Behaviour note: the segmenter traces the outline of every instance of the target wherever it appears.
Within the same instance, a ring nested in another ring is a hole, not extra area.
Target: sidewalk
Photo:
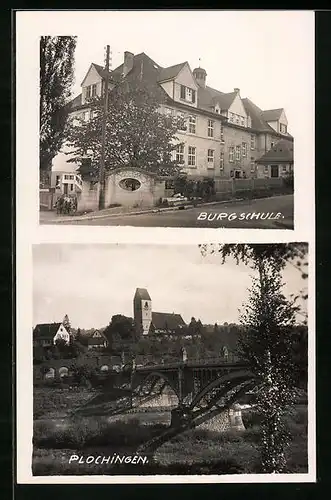
[[[131,208],[120,206],[87,213],[73,216],[68,215],[58,214],[54,211],[50,211],[40,210],[40,223],[56,223],[76,221],[93,220],[108,218],[113,218],[132,215],[137,215],[170,212],[178,210],[190,210],[196,208],[202,208],[215,205],[232,204],[239,203],[246,200],[243,198],[236,198],[236,199],[208,202],[199,204],[195,206],[191,203],[185,205],[161,208],[154,207],[144,208]],[[278,229],[292,229],[294,220],[285,218],[283,220],[273,221]],[[276,198],[278,195],[261,198],[251,199],[250,201],[266,200],[272,198]]]

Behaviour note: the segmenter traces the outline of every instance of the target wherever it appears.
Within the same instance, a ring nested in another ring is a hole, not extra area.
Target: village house
[[[102,331],[98,330],[95,330],[91,332],[90,331],[87,337],[87,346],[89,350],[92,349],[99,349],[106,348],[108,345],[108,341],[106,337]]]
[[[136,55],[130,52],[124,52],[124,63],[109,73],[109,85],[112,89],[120,79],[131,81],[139,79],[149,85],[162,89],[166,102],[160,106],[160,112],[176,116],[181,115],[185,120],[185,126],[177,134],[182,145],[178,146],[174,156],[184,171],[192,178],[211,177],[217,179],[275,177],[284,175],[284,168],[258,168],[265,156],[280,140],[293,150],[293,138],[288,131],[288,123],[284,109],[262,110],[248,98],[242,98],[239,88],[234,88],[232,92],[222,92],[207,86],[207,73],[205,69],[198,67],[192,70],[187,61],[170,67],[163,68],[144,53]],[[89,103],[90,98],[102,95],[103,81],[105,70],[99,65],[92,62],[81,85],[82,93],[69,103],[70,116],[89,120],[92,112]],[[76,171],[77,164],[68,162],[69,156],[64,153],[69,152],[64,145],[63,151],[56,156],[53,162],[53,171],[61,171],[61,177],[68,170]],[[68,182],[71,190],[80,189],[74,182]]]
[[[257,164],[257,168],[258,176],[261,177],[273,178],[278,177],[283,177],[287,176],[293,172],[293,143],[285,140],[280,140],[266,153],[258,159]]]
[[[68,345],[70,340],[70,334],[62,323],[47,323],[45,324],[37,324],[33,331],[33,343],[34,347],[49,347],[56,344],[57,340],[63,339]]]

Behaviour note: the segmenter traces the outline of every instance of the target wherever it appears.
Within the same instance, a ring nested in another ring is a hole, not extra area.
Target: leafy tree
[[[104,334],[107,338],[109,345],[109,349],[113,350],[117,347],[125,347],[135,341],[135,331],[133,321],[133,319],[122,315],[113,315],[111,321],[104,331]]]
[[[260,259],[257,264],[258,278],[254,279],[249,299],[241,319],[244,329],[244,333],[239,342],[239,346],[242,358],[248,362],[252,371],[260,382],[257,397],[257,408],[262,416],[261,428],[262,432],[262,440],[260,444],[262,473],[277,473],[285,471],[286,463],[285,453],[290,437],[285,425],[285,414],[290,406],[294,405],[295,399],[295,385],[293,351],[293,332],[297,307],[283,295],[280,272],[270,260],[264,260]]]
[[[74,77],[74,56],[76,45],[76,37],[72,36],[42,36],[40,42],[40,172],[50,172],[52,159],[59,151],[65,138],[65,134],[68,111],[66,104],[69,100]]]
[[[122,82],[109,91],[108,108],[106,119],[105,164],[106,171],[125,166],[141,169],[163,175],[171,174],[180,170],[180,166],[171,157],[176,147],[176,134],[184,119],[166,115],[160,112],[160,106],[164,101],[164,95],[161,90],[152,88],[144,82],[137,81],[135,82]],[[103,98],[95,98],[90,100],[91,112],[91,118],[87,121],[75,117],[69,130],[68,143],[75,158],[69,159],[81,165],[81,172],[93,176],[98,176],[101,154],[101,138],[104,103]],[[86,157],[88,157],[91,165],[86,168]]]
[[[63,321],[62,322],[64,327],[65,327],[69,334],[71,333],[71,326],[69,318],[67,314],[64,317]]]
[[[238,263],[242,262],[254,269],[258,277],[254,279],[249,300],[241,319],[243,334],[239,342],[240,354],[249,364],[252,371],[260,382],[257,398],[258,408],[262,414],[261,467],[263,472],[274,473],[285,471],[286,466],[285,451],[290,439],[284,416],[286,412],[295,402],[295,390],[298,383],[298,373],[307,366],[307,339],[303,334],[298,336],[297,331],[296,319],[300,308],[296,304],[297,297],[287,299],[282,292],[281,271],[290,263],[301,273],[303,279],[307,279],[307,254],[308,248],[306,244],[295,243],[293,244],[229,244],[216,246],[200,245],[204,256],[207,252],[220,254],[222,264],[230,256],[234,257]],[[307,294],[303,291],[301,298],[306,300]]]

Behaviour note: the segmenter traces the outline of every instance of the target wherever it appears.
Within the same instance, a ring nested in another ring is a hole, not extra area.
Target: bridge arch
[[[241,384],[246,381],[252,381],[256,379],[255,375],[251,372],[247,370],[240,370],[240,371],[229,373],[220,377],[219,377],[205,385],[192,400],[191,404],[189,406],[190,410],[192,410],[202,401],[204,397],[214,389],[218,388],[225,384],[224,390],[219,393],[219,398],[223,397],[228,392]]]
[[[177,387],[176,386],[175,381],[171,380],[167,375],[161,372],[157,371],[152,371],[147,374],[144,378],[142,378],[132,385],[134,384],[133,389],[140,387],[138,386],[142,387],[147,384],[148,381],[152,381],[154,379],[159,380],[163,380],[167,386],[171,388],[178,398],[179,398],[179,392]],[[163,392],[163,388],[161,392],[162,393]]]

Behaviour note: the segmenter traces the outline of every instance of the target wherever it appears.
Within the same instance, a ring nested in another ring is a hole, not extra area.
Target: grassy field
[[[35,392],[34,410],[35,414],[33,445],[33,474],[37,475],[132,474],[222,474],[258,472],[260,431],[259,418],[254,412],[242,414],[246,429],[242,432],[227,432],[219,433],[197,428],[186,432],[177,436],[159,448],[153,456],[147,456],[145,463],[113,464],[106,461],[102,464],[84,462],[85,458],[101,456],[110,457],[117,454],[132,457],[139,445],[166,429],[169,421],[169,416],[164,412],[157,412],[131,415],[117,421],[106,417],[68,418],[69,412],[92,396],[91,391],[81,390],[74,392],[39,388]],[[303,405],[297,407],[294,413],[287,417],[292,436],[292,441],[287,453],[289,473],[298,472],[307,473],[307,407]],[[69,461],[73,455],[82,457],[81,462]]]

